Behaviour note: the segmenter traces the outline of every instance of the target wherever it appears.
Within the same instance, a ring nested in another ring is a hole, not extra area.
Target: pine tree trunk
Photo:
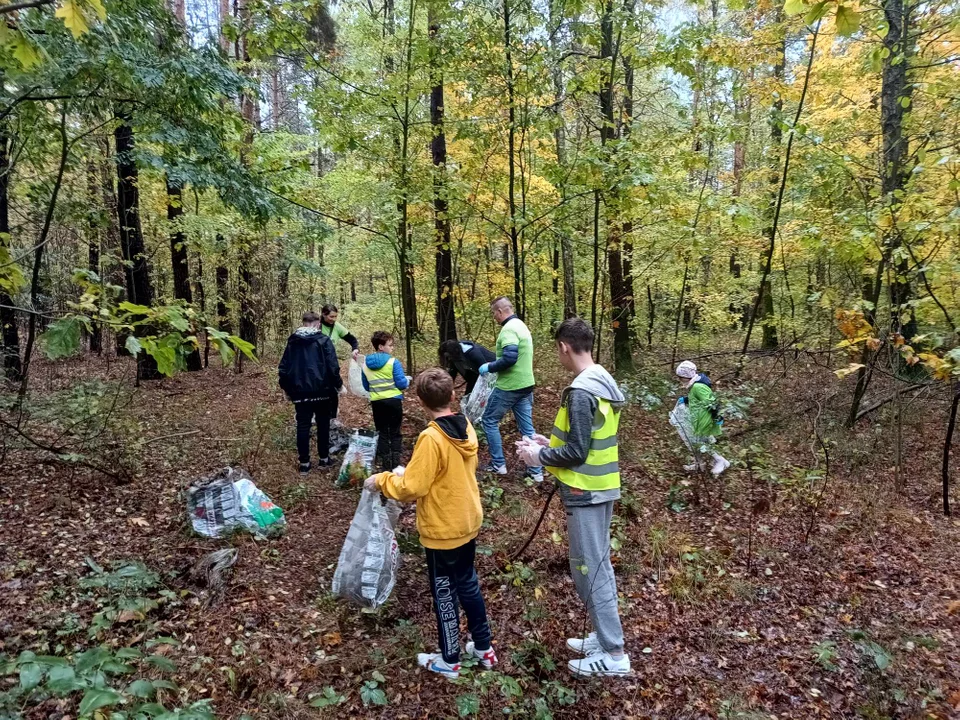
[[[436,317],[440,341],[455,340],[457,335],[454,300],[454,288],[451,246],[451,232],[449,219],[445,170],[447,154],[444,126],[444,92],[439,41],[439,20],[435,0],[428,6],[428,23],[431,42],[431,90],[430,105],[432,133],[431,148],[433,170],[435,253],[435,270],[437,294]]]
[[[20,343],[14,299],[5,289],[0,289],[0,320],[4,375],[9,382],[18,383],[22,381],[22,363],[20,355]],[[11,246],[9,215],[9,182],[11,170],[10,156],[11,140],[7,119],[0,120],[0,247],[8,253]],[[0,71],[0,81],[4,74]]]
[[[117,205],[121,252],[124,260],[127,297],[130,303],[150,307],[154,301],[154,294],[147,261],[139,213],[139,178],[134,156],[135,141],[129,111],[120,107],[115,114],[120,123],[115,130],[116,158],[118,177]],[[160,377],[156,361],[144,351],[138,355],[138,377],[142,380],[156,379]],[[136,335],[152,335],[152,328],[140,327]]]

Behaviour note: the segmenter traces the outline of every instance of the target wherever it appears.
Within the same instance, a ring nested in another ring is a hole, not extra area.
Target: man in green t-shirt
[[[321,310],[321,316],[320,332],[333,341],[339,339],[349,344],[351,348],[353,361],[358,361],[359,355],[359,343],[353,334],[338,322],[339,310],[337,306],[332,304],[325,304]],[[338,418],[339,402],[339,395],[335,394],[332,399],[332,418]]]
[[[516,315],[511,301],[505,297],[500,297],[491,302],[491,312],[494,319],[501,326],[496,345],[496,361],[480,366],[479,374],[497,373],[496,385],[484,412],[482,423],[491,455],[491,462],[481,470],[502,475],[507,473],[499,426],[503,417],[512,410],[520,433],[525,437],[533,437],[535,433],[532,416],[533,394],[535,383],[533,368],[533,345],[531,333],[527,327]],[[539,483],[544,479],[542,467],[527,468],[527,475]]]

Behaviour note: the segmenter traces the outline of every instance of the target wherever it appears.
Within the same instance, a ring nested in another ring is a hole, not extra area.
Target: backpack
[[[713,387],[713,384],[709,377],[702,373],[700,373],[694,384],[702,384],[707,386],[714,394],[714,400],[707,408],[713,421],[719,425],[723,425],[724,419],[720,411],[720,405]],[[706,380],[700,379],[702,378],[706,378]]]

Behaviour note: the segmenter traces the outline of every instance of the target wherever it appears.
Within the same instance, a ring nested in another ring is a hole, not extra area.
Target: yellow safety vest
[[[370,397],[371,401],[382,400],[402,396],[402,391],[398,389],[395,383],[393,375],[393,370],[395,359],[391,357],[382,367],[376,370],[370,369],[365,363],[362,368],[363,372],[367,379],[370,389]]]
[[[586,491],[601,491],[620,487],[620,473],[617,435],[620,415],[607,400],[597,397],[598,408],[594,419],[589,450],[585,463],[575,468],[562,468],[546,467],[550,472],[566,485]],[[566,444],[567,434],[570,428],[568,410],[564,403],[558,412],[551,435],[549,446],[555,448]]]

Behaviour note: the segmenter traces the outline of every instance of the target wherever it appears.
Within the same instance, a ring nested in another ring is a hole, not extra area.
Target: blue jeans
[[[533,397],[533,392],[506,391],[499,389],[494,389],[490,397],[482,419],[482,424],[487,441],[493,465],[502,466],[506,464],[499,427],[499,423],[509,411],[513,411],[517,427],[521,435],[525,437],[532,437],[535,433],[532,417]],[[529,468],[531,474],[542,474],[542,468]]]

